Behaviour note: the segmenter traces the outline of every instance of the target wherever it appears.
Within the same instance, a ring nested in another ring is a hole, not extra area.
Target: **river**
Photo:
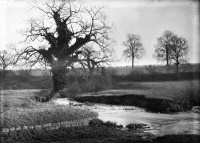
[[[69,106],[71,104],[72,106],[76,106],[78,108],[87,108],[94,111],[98,113],[98,118],[104,121],[111,121],[123,125],[123,127],[130,123],[141,123],[148,124],[146,125],[150,128],[146,128],[144,132],[149,132],[154,134],[160,136],[168,134],[200,134],[200,126],[199,128],[200,122],[200,107],[194,107],[191,111],[185,112],[180,112],[171,114],[157,113],[149,112],[142,108],[140,108],[133,106],[120,106],[112,105],[98,104],[94,104],[89,106],[84,104],[72,101],[70,101],[66,98],[61,98],[63,99],[55,99],[53,102],[56,104],[60,104]]]

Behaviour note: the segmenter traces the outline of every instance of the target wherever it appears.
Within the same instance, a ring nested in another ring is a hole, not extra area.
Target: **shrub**
[[[105,123],[101,120],[99,119],[92,119],[94,120],[90,120],[89,125],[92,126],[101,126]]]
[[[94,92],[100,91],[103,90],[110,89],[112,86],[112,82],[110,78],[108,77],[110,76],[94,75],[93,76],[89,77],[91,76],[83,77],[79,77],[78,80],[76,80],[78,86],[81,90],[81,93]]]
[[[89,80],[88,83],[86,79],[85,81],[80,83],[80,87],[82,91],[82,93],[93,92],[93,87],[91,82]]]
[[[192,106],[196,106],[200,105],[199,97],[200,95],[200,89],[199,89],[196,91],[195,91],[191,89],[191,90],[186,91],[187,93],[183,95],[179,95],[175,97],[174,98],[174,99],[178,104],[180,106],[181,110],[188,110],[192,108]]]
[[[67,98],[65,97],[70,98],[74,97],[78,94],[81,93],[81,89],[78,83],[74,83],[76,84],[72,84],[71,86],[67,86],[69,87],[62,89],[64,90],[59,91],[59,93],[62,98]]]
[[[131,123],[127,125],[126,124],[126,128],[130,129],[131,130],[135,130],[144,128],[145,125],[146,127],[146,124],[143,124],[139,123],[141,124]]]
[[[110,81],[109,77],[100,76],[98,75],[99,76],[94,76],[92,81],[93,87],[93,92],[95,92],[103,90],[110,89],[112,86],[111,79]]]
[[[154,76],[157,74],[157,70],[156,66],[150,65],[146,67],[147,72],[148,70],[149,75]]]
[[[117,122],[106,121],[108,122],[103,122],[102,120],[98,119],[94,119],[90,121],[89,124],[90,126],[101,127],[102,126],[112,128],[116,128],[119,126],[115,123]]]
[[[116,128],[117,126],[116,122],[106,121],[108,122],[106,122],[103,124],[104,126]]]
[[[93,75],[92,77],[88,77],[76,76],[71,75],[69,76],[68,77],[68,86],[59,92],[60,96],[64,98],[66,97],[68,98],[72,98],[76,96],[81,93],[95,92],[107,89],[110,89],[112,87],[112,83],[110,79],[106,77],[99,75]]]
[[[189,104],[196,106],[199,106],[200,104],[200,99],[199,101],[200,97],[200,89],[196,89],[198,90],[189,90],[187,95],[189,95],[185,97],[186,99],[184,100],[188,100]]]
[[[49,89],[44,89],[42,90],[37,93],[36,92],[35,99],[37,101],[43,102],[48,101],[48,98],[51,92]]]

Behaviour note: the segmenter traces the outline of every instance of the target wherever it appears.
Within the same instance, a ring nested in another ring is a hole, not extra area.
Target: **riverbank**
[[[99,103],[115,105],[116,105],[135,106],[140,107],[153,112],[160,112],[165,113],[172,112],[176,112],[190,110],[192,109],[192,105],[184,103],[184,104],[180,102],[174,100],[157,98],[146,98],[145,95],[128,94],[126,95],[121,95],[115,96],[117,95],[101,96],[83,96],[74,98],[76,101],[86,103],[86,102],[95,103]]]
[[[100,103],[116,105],[128,105],[140,107],[144,108],[150,111],[157,112],[165,112],[163,113],[171,112],[175,112],[186,111],[191,110],[193,106],[199,106],[200,104],[200,99],[199,101],[200,93],[200,88],[199,90],[200,81],[198,80],[188,80],[186,81],[174,81],[152,82],[118,82],[114,83],[114,89],[107,90],[101,91],[94,93],[90,93],[79,95],[74,99],[78,101],[83,102]]]
[[[68,105],[74,106],[78,108],[87,108],[93,111],[98,113],[98,118],[106,122],[109,121],[114,122],[125,127],[129,124],[145,124],[149,128],[145,128],[145,132],[148,132],[153,134],[157,136],[161,136],[171,134],[199,134],[200,132],[199,123],[200,125],[200,118],[199,114],[200,108],[197,106],[190,111],[185,112],[171,113],[165,114],[167,113],[158,113],[146,111],[144,108],[140,108],[135,106],[129,106],[111,105],[92,103],[86,102],[85,104],[80,102],[72,101],[67,98],[64,98],[60,99],[55,99],[53,103],[63,105],[69,106]]]
[[[13,130],[18,129],[25,129],[25,128],[38,126],[40,129],[40,126],[48,124],[54,124],[64,122],[70,122],[72,121],[96,117],[97,113],[90,111],[92,110],[86,109],[82,109],[69,106],[56,105],[51,102],[42,103],[35,101],[34,95],[40,90],[16,90],[18,91],[10,90],[12,91],[6,90],[2,90],[0,94],[1,98],[0,104],[1,108],[0,116],[1,118],[0,126],[1,132],[3,128],[4,129],[8,128]]]
[[[90,125],[86,127],[64,128],[60,128],[56,130],[45,130],[41,131],[35,130],[21,131],[15,132],[11,134],[5,134],[1,136],[1,140],[3,143],[6,142],[38,142],[45,142],[64,143],[68,142],[73,143],[79,143],[77,142],[86,143],[96,143],[103,142],[108,143],[106,142],[113,143],[128,143],[132,142],[137,143],[162,143],[160,142],[169,143],[173,142],[184,143],[197,143],[200,139],[200,135],[168,135],[160,137],[156,137],[149,133],[143,133],[139,131],[135,130],[122,130],[113,126],[108,126],[111,125],[107,123],[101,124],[103,123],[99,123],[95,124],[90,124]]]

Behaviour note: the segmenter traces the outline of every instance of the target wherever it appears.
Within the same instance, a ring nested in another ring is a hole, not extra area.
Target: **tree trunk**
[[[168,48],[166,48],[166,57],[167,67],[169,64],[169,58],[168,60],[169,57]]]
[[[67,70],[65,66],[60,66],[62,67],[52,67],[51,71],[52,73],[52,77],[53,85],[52,90],[48,98],[49,98],[50,101],[56,94],[57,94],[59,90],[61,90],[65,87],[67,86],[67,78],[66,73],[67,75]]]
[[[176,67],[176,72],[178,78],[179,76],[179,64],[177,62]]]
[[[134,67],[134,55],[132,58],[132,67]]]
[[[89,68],[89,77],[92,78],[93,76],[93,69]]]
[[[6,74],[6,70],[3,66],[2,75],[2,81],[4,82]]]
[[[176,63],[176,67],[177,77],[179,77],[179,58],[177,54],[176,60],[177,58]]]
[[[95,90],[94,79],[93,72],[94,68],[89,68],[89,81],[91,84],[93,93]]]

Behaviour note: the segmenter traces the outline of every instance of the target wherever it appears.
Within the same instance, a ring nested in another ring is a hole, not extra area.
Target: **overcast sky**
[[[152,57],[154,50],[154,46],[156,43],[156,38],[160,36],[165,30],[169,30],[180,36],[185,38],[188,42],[190,50],[188,55],[190,62],[195,63],[199,62],[200,48],[199,37],[199,14],[198,1],[191,1],[187,0],[177,1],[153,1],[119,0],[85,0],[88,1],[84,4],[97,5],[106,5],[105,12],[109,20],[114,26],[114,32],[111,36],[113,37],[116,42],[114,48],[116,52],[116,55],[119,60],[118,65],[131,65],[131,62],[126,61],[122,58],[122,54],[125,47],[121,44],[126,38],[126,34],[129,33],[137,34],[141,36],[141,42],[142,42],[146,52],[146,54],[140,61],[136,61],[136,65],[160,64]],[[25,0],[0,0],[0,48],[4,49],[8,43],[14,43],[18,42],[22,40],[19,31],[28,25],[27,20],[38,13],[28,10],[27,4]]]

